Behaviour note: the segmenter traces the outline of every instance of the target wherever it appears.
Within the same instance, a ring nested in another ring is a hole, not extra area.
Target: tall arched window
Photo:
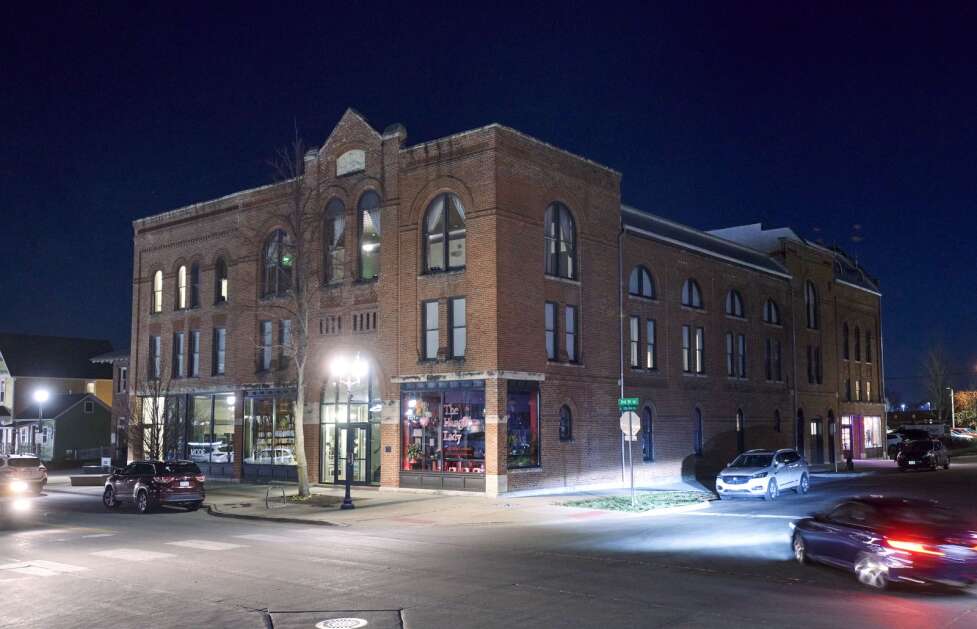
[[[379,277],[380,265],[381,228],[380,203],[380,197],[374,190],[367,190],[360,198],[358,206],[359,277],[362,280],[371,280]]]
[[[682,288],[682,305],[694,308],[703,308],[703,304],[701,290],[696,280],[690,278],[685,281]]]
[[[323,230],[323,240],[325,279],[326,283],[337,283],[343,281],[345,264],[345,233],[346,213],[344,204],[339,198],[333,198],[326,206]]]
[[[151,312],[156,313],[162,312],[163,306],[163,274],[161,270],[157,270],[153,276],[152,293]]]
[[[568,208],[563,204],[556,202],[546,208],[544,219],[545,260],[545,274],[570,279],[577,279],[577,259],[575,222]]]
[[[730,316],[740,318],[744,318],[744,309],[742,295],[736,290],[731,290],[727,293],[725,307],[725,313]]]
[[[215,263],[214,299],[214,304],[225,303],[228,301],[228,281],[228,271],[226,261],[222,258],[218,258]]]
[[[187,308],[187,283],[188,279],[187,274],[187,269],[185,265],[181,265],[178,269],[177,276],[177,290],[176,309],[182,310]]]
[[[200,275],[198,262],[190,265],[189,278],[189,308],[198,308],[200,303],[199,279]]]
[[[571,441],[573,433],[572,426],[572,414],[571,410],[567,405],[563,405],[560,409],[559,424],[559,437],[560,441]]]
[[[842,328],[842,354],[844,359],[848,360],[850,356],[849,327],[846,321]]]
[[[701,410],[696,408],[693,415],[693,451],[695,456],[702,456],[704,451],[703,422]]]
[[[819,307],[817,291],[814,285],[811,281],[807,281],[805,285],[805,303],[807,319],[807,327],[810,329],[819,329]]]
[[[267,240],[262,254],[263,266],[263,286],[262,295],[266,297],[273,296],[284,296],[291,287],[294,260],[290,238],[284,230],[276,229]]]
[[[641,419],[641,430],[640,435],[642,446],[642,457],[645,462],[654,462],[654,436],[653,415],[652,411],[649,407],[645,407],[642,412]]]
[[[423,225],[424,255],[423,266],[425,272],[434,272],[464,268],[466,261],[466,240],[465,209],[459,197],[453,193],[442,193],[433,199],[426,210]]]
[[[735,423],[737,443],[737,452],[744,452],[746,448],[745,445],[745,421],[743,411],[739,408],[736,413]]]
[[[635,266],[629,277],[629,294],[633,296],[638,296],[648,298],[655,298],[655,287],[651,276],[648,270],[643,266]]]
[[[859,326],[855,326],[854,331],[854,358],[857,362],[861,360],[861,334]]]
[[[775,325],[780,325],[781,323],[779,308],[775,301],[769,299],[765,302],[763,315],[764,319],[764,322]]]

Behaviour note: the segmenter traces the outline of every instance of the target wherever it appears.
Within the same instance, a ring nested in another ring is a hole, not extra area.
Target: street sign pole
[[[618,405],[622,410],[619,423],[622,434],[622,482],[624,473],[624,466],[630,464],[630,490],[632,509],[636,506],[634,479],[633,447],[632,442],[636,440],[636,436],[640,429],[640,421],[634,410],[636,410],[639,402],[638,398],[621,398]],[[627,457],[625,459],[624,442],[627,442]]]
[[[630,479],[631,501],[632,510],[635,508],[635,498],[634,475],[633,450],[633,441],[635,433],[633,423],[634,413],[628,413],[629,425],[629,434],[631,439],[628,443],[628,447],[630,464]]]

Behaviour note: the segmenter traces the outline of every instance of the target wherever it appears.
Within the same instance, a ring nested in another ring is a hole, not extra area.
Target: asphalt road
[[[48,492],[30,521],[0,532],[0,589],[3,593],[2,627],[315,627],[319,621],[348,617],[367,619],[369,628],[570,627],[977,627],[977,591],[959,592],[930,588],[909,588],[880,593],[861,589],[850,575],[828,568],[799,566],[790,560],[788,522],[854,493],[886,493],[938,498],[961,508],[977,521],[973,492],[977,463],[955,463],[950,471],[905,474],[889,473],[831,482],[816,479],[809,496],[785,494],[776,502],[721,502],[702,512],[637,518],[586,518],[527,527],[473,523],[469,526],[321,527],[240,521],[169,509],[144,516],[129,510],[107,513],[95,495]]]

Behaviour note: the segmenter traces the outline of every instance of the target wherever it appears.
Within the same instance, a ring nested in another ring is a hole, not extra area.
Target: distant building
[[[39,407],[33,398],[35,390],[46,390],[50,397],[47,404],[62,394],[92,394],[108,407],[113,404],[112,370],[110,366],[92,363],[90,358],[111,351],[113,345],[106,340],[5,333],[0,333],[0,444],[9,449],[17,440],[17,434],[13,428],[14,420],[22,413],[32,414],[35,419],[43,409],[43,404]],[[37,443],[31,435],[29,443]]]
[[[35,452],[46,464],[58,466],[100,461],[101,456],[111,456],[111,408],[94,394],[86,393],[55,394],[40,408],[40,417],[36,404],[17,411],[13,426],[18,433],[16,441],[19,452]]]
[[[113,351],[93,357],[90,362],[101,365],[110,365],[112,369],[112,387],[113,391],[112,414],[112,426],[113,464],[119,466],[125,465],[129,459],[128,446],[129,421],[132,413],[129,401],[129,349]]]
[[[950,423],[940,419],[935,411],[929,410],[909,410],[903,411],[891,411],[887,413],[887,425],[890,430],[906,425],[939,424]]]

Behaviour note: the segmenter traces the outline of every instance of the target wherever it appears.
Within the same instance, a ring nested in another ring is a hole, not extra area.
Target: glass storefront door
[[[351,457],[352,471],[350,482],[354,484],[366,484],[373,481],[368,474],[373,469],[372,458],[373,454],[368,446],[371,442],[371,423],[357,423],[355,424],[335,424],[326,426],[326,446],[324,450],[323,470],[324,474],[323,482],[345,483],[347,468],[347,457]]]

